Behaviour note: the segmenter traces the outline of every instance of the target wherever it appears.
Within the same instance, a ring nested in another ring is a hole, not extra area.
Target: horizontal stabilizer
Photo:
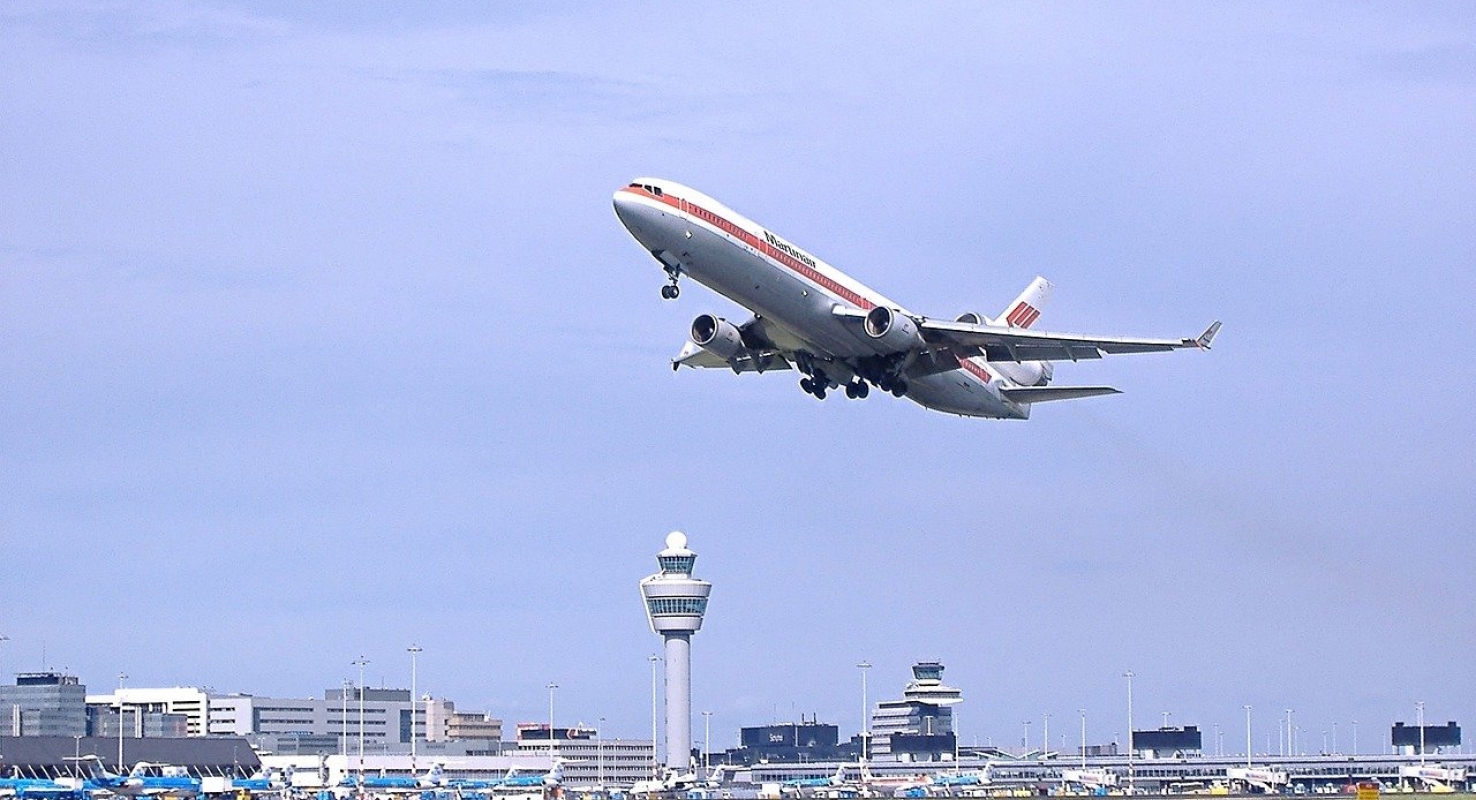
[[[1118,389],[1107,386],[1075,386],[1035,387],[1004,387],[999,390],[1006,399],[1019,403],[1032,403],[1083,398],[1088,397],[1122,393]]]

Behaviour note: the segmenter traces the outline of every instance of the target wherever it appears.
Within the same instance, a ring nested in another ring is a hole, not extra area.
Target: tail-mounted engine
[[[898,353],[922,347],[925,343],[918,330],[916,323],[909,317],[884,306],[878,306],[871,309],[866,315],[863,326],[865,333],[876,342],[883,353]]]
[[[728,321],[710,314],[702,314],[693,321],[690,332],[692,341],[704,349],[726,360],[731,360],[743,352],[744,346],[739,329]]]
[[[1020,363],[1008,362],[991,362],[991,366],[1022,386],[1044,386],[1050,383],[1053,376],[1053,367],[1051,362],[1045,361],[1033,361]]]

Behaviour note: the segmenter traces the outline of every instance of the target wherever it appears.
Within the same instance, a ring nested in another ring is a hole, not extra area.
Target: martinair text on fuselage
[[[713,314],[702,314],[691,323],[690,339],[673,361],[673,367],[726,367],[737,373],[795,369],[802,373],[801,388],[819,400],[838,387],[850,398],[865,398],[873,386],[931,409],[968,416],[1027,419],[1033,403],[1119,393],[1109,386],[1052,386],[1052,362],[1099,358],[1106,354],[1153,352],[1189,348],[1208,349],[1221,324],[1215,321],[1198,337],[1175,339],[1089,336],[1033,330],[1053,286],[1039,276],[995,319],[969,312],[950,322],[917,315],[703,193],[671,181],[642,177],[614,193],[615,213],[634,238],[658,261],[668,277],[661,296],[676,299],[679,279],[686,275],[751,311],[753,316],[737,325]]]

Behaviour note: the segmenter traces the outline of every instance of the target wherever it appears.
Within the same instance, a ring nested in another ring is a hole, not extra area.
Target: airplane
[[[784,781],[780,786],[781,794],[786,797],[855,796],[854,787],[844,779],[846,766],[843,764],[838,766],[835,773],[829,776],[810,778],[796,778]]]
[[[397,776],[377,775],[362,776],[354,774],[345,775],[337,785],[341,788],[353,788],[393,794],[398,793],[418,793],[425,790],[445,787],[447,783],[444,773],[444,764],[435,761],[421,776]]]
[[[695,771],[691,770],[684,772],[677,769],[668,767],[659,778],[635,781],[628,792],[631,797],[667,797],[681,794],[693,788],[698,782]]]
[[[812,778],[799,778],[788,780],[783,783],[785,787],[798,789],[805,788],[831,787],[845,785],[844,775],[845,771],[845,765],[839,765],[833,776]]]
[[[489,780],[477,779],[440,778],[441,782],[438,786],[461,793],[496,791],[538,789],[559,786],[563,781],[563,762],[559,761],[548,771],[543,773],[519,774],[516,767],[510,768],[503,777]]]
[[[294,770],[292,766],[288,765],[285,770],[271,769],[259,771],[254,775],[248,778],[233,779],[231,783],[232,790],[239,791],[247,791],[255,793],[278,792],[284,792],[291,788]]]
[[[933,782],[929,775],[900,775],[876,776],[870,770],[868,761],[860,761],[861,779],[860,783],[866,793],[890,796],[901,796],[907,792],[915,790],[924,790]]]
[[[992,765],[987,764],[982,769],[965,772],[942,772],[934,774],[929,781],[935,786],[948,787],[983,786],[992,783]]]
[[[130,797],[169,797],[196,798],[201,792],[201,781],[189,775],[184,768],[172,765],[139,761],[126,776],[114,774],[103,767],[101,758],[95,754],[69,759],[86,765],[88,776],[82,786],[87,792]]]
[[[639,178],[614,193],[614,213],[640,245],[655,257],[670,280],[660,291],[665,300],[679,297],[678,281],[684,274],[753,312],[752,318],[737,324],[710,313],[699,314],[689,328],[690,337],[671,367],[730,368],[736,373],[797,369],[802,390],[822,401],[830,389],[843,389],[851,399],[866,398],[872,386],[933,410],[965,416],[1024,420],[1035,403],[1121,393],[1111,386],[1051,386],[1054,362],[1100,358],[1104,355],[1209,348],[1221,327],[1217,320],[1196,338],[1168,339],[1094,336],[1033,330],[1054,285],[1039,276],[995,319],[970,311],[952,321],[927,317],[910,311],[802,249],[695,189],[664,179]]]
[[[552,787],[562,784],[564,777],[562,761],[557,761],[548,772],[522,775],[516,774],[515,770],[510,769],[509,774],[496,783],[496,788],[521,788]]]

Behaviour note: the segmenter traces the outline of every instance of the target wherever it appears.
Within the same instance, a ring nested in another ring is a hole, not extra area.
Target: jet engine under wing
[[[1198,338],[1160,339],[1122,337],[1103,337],[1041,331],[1021,328],[924,319],[917,323],[923,338],[931,343],[946,345],[965,351],[972,349],[986,356],[989,361],[1072,361],[1101,358],[1103,354],[1122,354],[1166,351],[1186,348],[1209,349],[1222,324],[1216,320]]]
[[[786,370],[791,368],[789,361],[778,350],[747,351],[729,360],[705,349],[689,340],[672,362],[673,371],[684,366],[696,368],[731,368],[735,373],[752,372],[765,372],[771,370]]]

